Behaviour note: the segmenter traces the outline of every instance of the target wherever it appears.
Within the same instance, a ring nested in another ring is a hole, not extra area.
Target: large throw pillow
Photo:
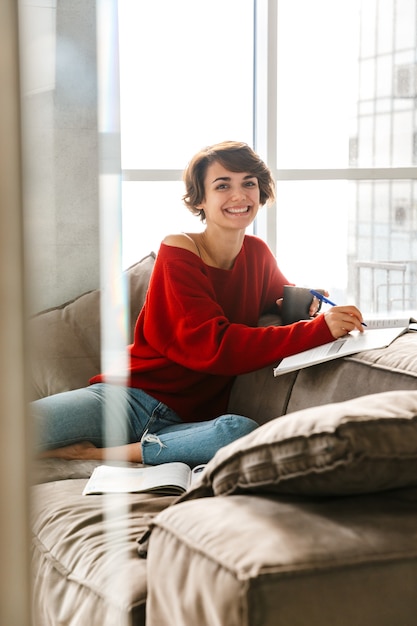
[[[32,399],[38,398],[86,386],[90,378],[100,373],[100,289],[83,294],[69,302],[41,313],[31,319],[29,327],[32,344]],[[129,296],[129,342],[132,338],[135,321],[144,302],[156,254],[152,252],[125,271]]]
[[[370,395],[343,402],[314,407],[289,414],[265,424],[246,436],[219,450],[203,472],[200,482],[179,500],[216,495],[242,494],[246,492],[324,496],[334,496],[382,491],[402,487],[417,485],[417,391],[394,391]]]

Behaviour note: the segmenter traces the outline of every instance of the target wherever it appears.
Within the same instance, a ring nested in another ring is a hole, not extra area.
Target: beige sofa
[[[415,626],[417,611],[417,333],[409,332],[386,349],[367,352],[274,379],[271,368],[236,378],[229,410],[251,416],[263,425],[250,435],[222,449],[210,463],[199,484],[181,498],[143,494],[116,496],[82,496],[82,490],[96,462],[46,460],[35,464],[32,505],[33,557],[33,625],[38,626],[124,626],[128,624],[156,626]],[[99,295],[97,290],[30,320],[33,332],[33,397],[39,397],[84,385],[100,368]],[[125,273],[130,287],[130,333],[145,294],[154,259],[152,253]],[[260,321],[279,323],[277,318]]]

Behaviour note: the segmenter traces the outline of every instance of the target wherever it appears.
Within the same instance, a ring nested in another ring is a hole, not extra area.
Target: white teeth
[[[248,211],[248,207],[244,207],[246,208],[230,208],[226,210],[229,212],[238,214],[240,213],[244,213]]]

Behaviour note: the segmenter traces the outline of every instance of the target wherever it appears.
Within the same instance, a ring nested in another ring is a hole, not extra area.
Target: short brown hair
[[[275,195],[275,187],[271,172],[267,166],[248,144],[242,142],[226,141],[205,148],[198,152],[192,159],[185,170],[183,175],[186,191],[183,197],[183,201],[187,208],[195,215],[199,215],[203,221],[205,217],[204,210],[197,208],[205,200],[205,179],[208,166],[215,162],[219,162],[225,168],[233,172],[246,172],[256,177],[258,181],[260,192],[260,205],[274,201]]]

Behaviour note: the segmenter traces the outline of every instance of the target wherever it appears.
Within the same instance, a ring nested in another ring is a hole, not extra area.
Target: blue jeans
[[[52,449],[83,441],[89,441],[98,447],[106,447],[122,445],[141,441],[143,462],[152,465],[176,461],[181,461],[191,466],[208,462],[220,448],[255,429],[259,424],[247,417],[229,414],[221,416],[209,421],[190,423],[183,422],[179,416],[165,405],[139,389],[99,383],[85,388],[61,393],[32,402],[31,411],[35,421],[35,434],[37,438],[38,450]]]

